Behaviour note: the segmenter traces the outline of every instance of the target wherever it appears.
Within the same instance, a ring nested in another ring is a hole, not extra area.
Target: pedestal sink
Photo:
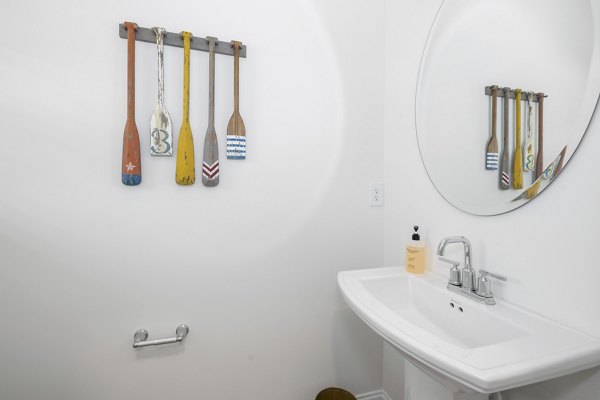
[[[500,300],[493,306],[479,304],[465,297],[454,294],[446,289],[447,280],[431,274],[415,275],[406,273],[402,267],[390,267],[339,272],[338,277],[339,288],[348,306],[370,327],[399,350],[415,365],[457,391],[493,393],[569,374],[600,365],[600,338],[565,326],[539,315]]]

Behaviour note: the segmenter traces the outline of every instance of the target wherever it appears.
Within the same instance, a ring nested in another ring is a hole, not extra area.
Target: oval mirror
[[[457,208],[475,215],[494,215],[510,211],[530,201],[552,183],[575,152],[587,128],[595,109],[600,91],[600,3],[589,0],[445,0],[438,11],[430,31],[422,56],[416,91],[416,116],[417,136],[422,159],[430,179],[443,197]],[[496,136],[497,150],[492,144],[492,103],[491,88],[498,85]],[[516,157],[517,115],[521,123],[521,157]],[[509,189],[503,188],[503,166],[509,172]],[[514,89],[523,89],[518,111]],[[543,118],[540,118],[540,93],[544,93]],[[508,88],[509,100],[505,100],[503,88]],[[534,169],[539,155],[542,167]],[[533,93],[529,104],[527,92]],[[504,123],[506,111],[509,124]],[[519,175],[523,185],[519,189]],[[520,161],[522,172],[515,161]],[[498,154],[497,166],[494,154]]]

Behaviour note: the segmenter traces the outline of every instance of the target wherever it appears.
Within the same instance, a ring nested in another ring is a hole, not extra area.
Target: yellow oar
[[[515,119],[516,125],[515,151],[513,159],[514,162],[513,167],[513,189],[523,189],[523,158],[521,146],[521,95],[522,89],[515,89],[516,105],[516,115]]]
[[[192,185],[195,181],[195,170],[194,149],[193,138],[191,128],[189,121],[189,91],[190,69],[190,39],[192,35],[190,32],[181,32],[184,42],[184,84],[183,107],[183,122],[179,133],[176,164],[176,182],[181,185]]]

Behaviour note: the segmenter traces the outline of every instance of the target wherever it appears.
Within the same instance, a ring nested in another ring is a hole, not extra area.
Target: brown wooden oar
[[[227,128],[227,159],[246,159],[246,139],[245,126],[239,111],[239,53],[242,43],[238,41],[231,41],[234,51],[234,111],[229,121]]]
[[[537,154],[535,172],[535,179],[540,177],[544,171],[543,162],[543,111],[544,99],[544,93],[538,93],[538,133]]]
[[[206,37],[209,44],[209,119],[207,131],[205,137],[203,157],[202,183],[206,186],[216,186],[219,182],[219,165],[218,142],[214,124],[215,76],[215,47],[218,39],[214,37]]]
[[[122,166],[122,183],[129,186],[137,185],[141,183],[141,168],[140,145],[138,132],[135,120],[135,33],[138,26],[132,22],[125,22],[124,25],[127,31],[128,41],[128,61],[127,70],[128,84],[127,89],[128,93],[127,108],[127,117],[123,139]]]
[[[534,139],[533,116],[533,100],[534,92],[527,92],[527,131],[525,151],[524,166],[525,171],[534,171],[534,155],[535,157],[534,144],[535,140]]]

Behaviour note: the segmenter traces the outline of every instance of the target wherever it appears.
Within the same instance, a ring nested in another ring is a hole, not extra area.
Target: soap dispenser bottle
[[[418,234],[419,227],[414,225],[414,232],[412,235],[412,239],[406,248],[406,271],[411,273],[420,274],[424,273],[425,269],[425,254],[426,250],[425,246],[424,241],[422,241],[419,232]]]

